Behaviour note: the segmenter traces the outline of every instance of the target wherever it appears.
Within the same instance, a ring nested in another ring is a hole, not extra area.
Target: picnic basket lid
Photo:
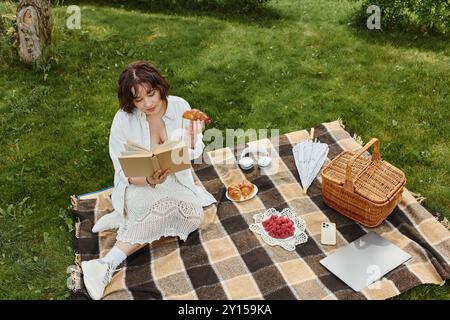
[[[406,178],[403,172],[389,163],[381,159],[379,151],[379,140],[375,138],[357,152],[344,151],[332,160],[322,171],[322,178],[326,179],[339,185],[350,191],[354,192],[374,203],[383,203],[389,200],[391,196],[395,194],[398,189],[403,187],[406,182]],[[372,144],[375,144],[374,152],[371,159],[363,156],[363,153],[369,149]]]

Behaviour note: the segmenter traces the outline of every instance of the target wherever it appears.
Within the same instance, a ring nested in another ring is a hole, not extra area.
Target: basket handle
[[[362,155],[362,153],[366,151],[374,144],[374,151],[372,155],[372,162],[378,160],[380,160],[379,144],[379,140],[376,138],[372,138],[369,142],[354,155],[349,161],[346,168],[346,179],[344,185],[344,189],[348,191],[353,192],[354,190],[352,172],[352,168],[354,163],[358,157]]]

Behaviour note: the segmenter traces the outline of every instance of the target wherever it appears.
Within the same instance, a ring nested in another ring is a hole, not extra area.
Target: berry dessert
[[[295,229],[293,221],[287,217],[279,215],[271,215],[270,217],[262,222],[264,228],[271,237],[278,239],[284,239],[290,237],[294,235],[294,231]]]

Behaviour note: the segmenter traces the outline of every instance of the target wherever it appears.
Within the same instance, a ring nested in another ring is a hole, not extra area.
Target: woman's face
[[[141,111],[147,115],[155,115],[160,113],[164,107],[164,102],[161,98],[159,90],[153,89],[149,86],[141,84],[136,86],[136,89],[132,87],[132,93],[134,97],[135,97],[133,101],[135,106]]]

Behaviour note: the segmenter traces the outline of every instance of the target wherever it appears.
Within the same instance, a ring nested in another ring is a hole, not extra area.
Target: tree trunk
[[[16,12],[17,24],[18,50],[19,57],[25,62],[29,63],[41,58],[42,58],[45,47],[50,41],[51,34],[50,33],[49,10],[49,6],[47,0],[20,0],[19,5]]]

